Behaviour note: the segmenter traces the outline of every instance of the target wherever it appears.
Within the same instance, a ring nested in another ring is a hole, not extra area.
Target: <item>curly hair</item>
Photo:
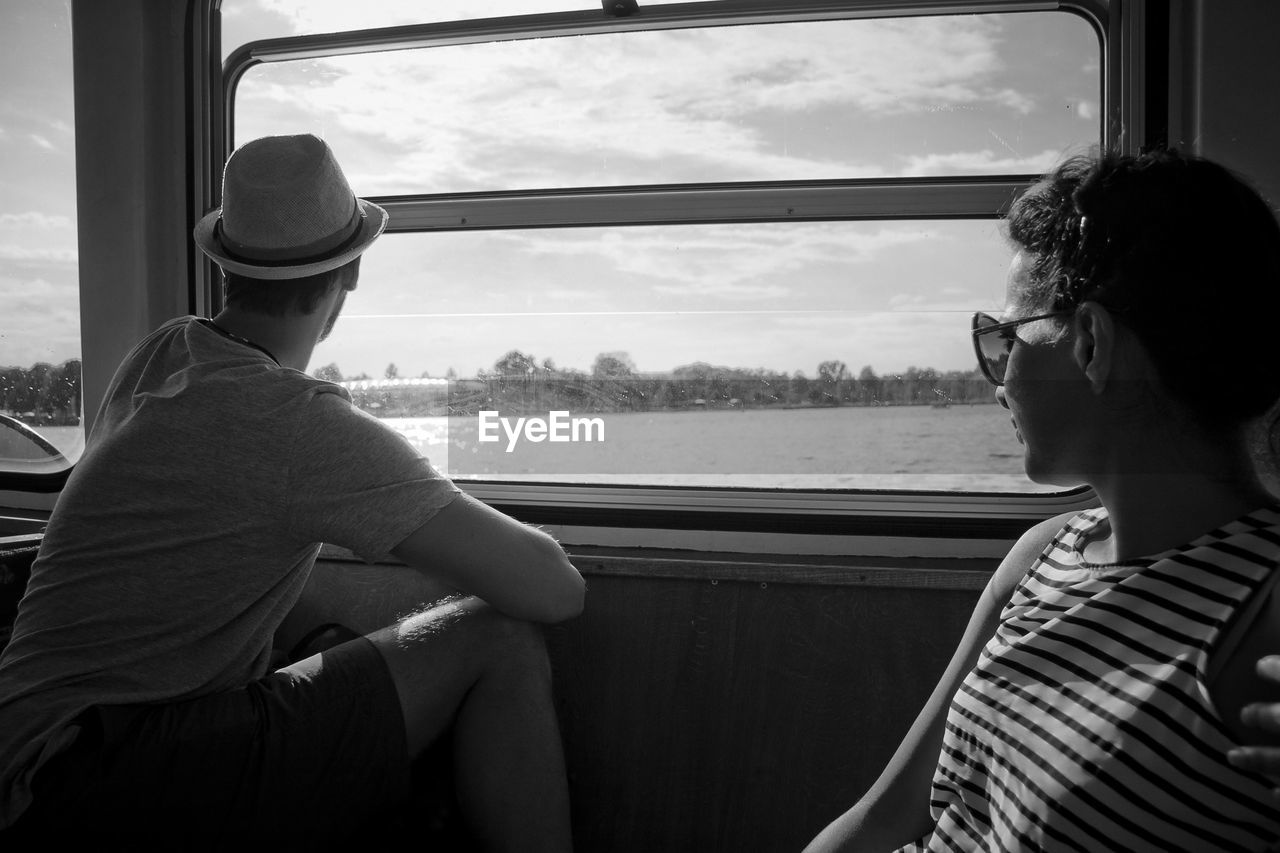
[[[1163,149],[1133,156],[1110,153],[1069,158],[1016,201],[1007,219],[1007,233],[1029,262],[1027,299],[1049,310],[1070,310],[1089,300],[1104,305],[1138,337],[1151,357],[1165,391],[1209,425],[1235,425],[1264,414],[1280,397],[1277,349],[1271,340],[1280,311],[1280,226],[1268,205],[1247,182],[1214,162]]]

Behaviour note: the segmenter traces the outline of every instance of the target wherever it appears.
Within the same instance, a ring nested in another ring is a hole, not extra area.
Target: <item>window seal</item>
[[[958,492],[834,490],[828,491],[536,483],[457,480],[456,484],[468,494],[523,522],[544,527],[567,546],[654,548],[652,530],[665,531],[660,546],[681,550],[820,555],[857,554],[900,557],[1000,557],[1024,531],[1047,517],[1098,507],[1097,494],[1085,487],[1050,493],[968,493]]]

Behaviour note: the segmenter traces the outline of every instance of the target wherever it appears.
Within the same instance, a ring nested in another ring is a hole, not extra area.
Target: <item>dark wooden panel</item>
[[[948,660],[977,596],[977,591],[930,587],[844,586],[624,576],[588,572],[589,592],[584,615],[550,632],[574,800],[576,837],[579,851],[796,851],[868,787],[896,747]]]

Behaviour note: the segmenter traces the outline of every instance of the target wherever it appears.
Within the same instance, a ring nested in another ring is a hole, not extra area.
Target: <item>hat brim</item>
[[[229,255],[221,240],[216,226],[221,216],[221,208],[215,209],[200,219],[193,230],[193,238],[197,246],[225,271],[261,280],[285,280],[301,278],[326,272],[342,266],[360,256],[385,229],[389,219],[387,211],[378,205],[363,199],[355,199],[363,214],[355,236],[333,255],[317,259],[311,258],[304,263],[293,265],[288,263],[256,264]]]

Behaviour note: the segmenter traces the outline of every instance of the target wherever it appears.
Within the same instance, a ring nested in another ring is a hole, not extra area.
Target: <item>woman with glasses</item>
[[[1280,649],[1280,506],[1258,478],[1249,433],[1280,400],[1280,362],[1273,336],[1280,309],[1280,226],[1259,195],[1225,169],[1206,161],[1160,152],[1134,157],[1078,157],[1063,164],[1018,200],[1007,221],[1014,254],[1002,316],[975,315],[972,334],[978,359],[1024,448],[1025,471],[1032,481],[1069,487],[1088,483],[1101,501],[1099,508],[1046,520],[1023,535],[993,576],[947,670],[890,763],[866,796],[819,835],[808,850],[1265,850],[1280,843],[1280,802],[1264,769],[1280,770],[1280,703],[1275,674],[1280,664],[1259,659]]]

